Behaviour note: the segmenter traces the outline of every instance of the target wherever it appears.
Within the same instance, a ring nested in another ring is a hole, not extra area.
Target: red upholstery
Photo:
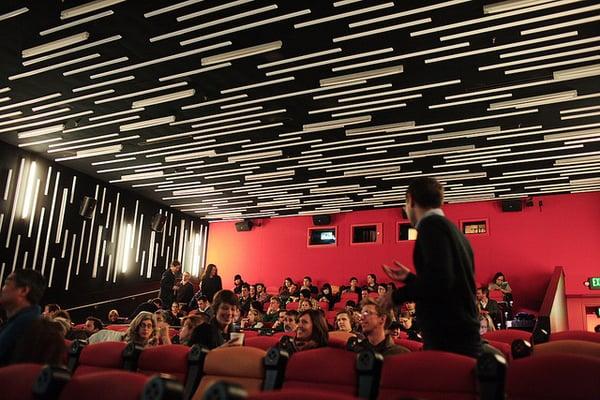
[[[129,326],[128,324],[114,324],[112,325],[108,325],[104,328],[106,329],[121,332],[125,332],[128,330]]]
[[[321,301],[318,303],[320,308],[324,311],[328,311],[329,309],[329,302]]]
[[[88,398],[92,398],[95,400],[139,400],[145,384],[150,378],[144,375],[125,371],[106,371],[80,376],[75,376],[71,380],[65,387],[61,393],[59,400],[78,400]]]
[[[285,389],[303,389],[308,388],[323,391],[331,391],[342,394],[351,395],[357,395],[357,375],[355,366],[357,354],[340,349],[327,347],[316,349],[303,351],[293,354],[287,365],[283,387]]]
[[[394,342],[398,345],[405,347],[411,351],[411,352],[420,351],[423,349],[423,344],[420,342],[412,340],[406,339],[396,338],[395,337]]]
[[[564,399],[575,400],[589,400],[598,398],[598,379],[600,375],[600,359],[593,357],[560,353],[542,354],[515,360],[508,367],[506,391],[510,400],[560,400]]]
[[[277,345],[281,337],[269,336],[256,336],[254,337],[245,337],[244,345],[248,347],[253,347],[261,349],[266,350]]]
[[[189,347],[182,345],[161,345],[163,346],[152,347],[144,349],[140,355],[138,362],[138,371],[146,375],[150,375],[164,373],[171,375],[177,380],[185,385],[185,380],[188,368],[187,359],[189,351]]]
[[[43,365],[26,363],[24,364],[16,364],[0,368],[0,398],[3,400],[24,400],[33,399],[32,388],[42,368]]]
[[[338,311],[333,310],[335,311],[327,311],[325,312],[326,320],[328,324],[335,327],[335,319],[338,312]]]
[[[565,331],[553,333],[551,334],[549,339],[550,341],[563,340],[579,340],[595,342],[596,343],[600,343],[600,334],[592,332],[577,330],[572,331]]]
[[[511,345],[507,343],[498,341],[489,340],[488,343],[491,346],[502,352],[505,358],[508,360],[512,359]]]
[[[525,331],[514,329],[510,329],[506,330],[500,330],[484,333],[483,338],[487,340],[498,341],[510,344],[515,340],[521,339],[529,341],[531,340],[531,333]]]
[[[349,400],[356,399],[356,397],[336,393],[329,391],[323,391],[300,389],[285,389],[281,390],[268,392],[262,392],[253,396],[247,397],[247,400],[306,400],[308,399],[313,400]]]
[[[476,360],[468,357],[451,353],[432,351],[422,351],[392,356],[386,358],[383,366],[380,384],[379,399],[386,399],[404,397],[412,397],[433,400],[474,400],[478,398],[477,394],[476,381],[474,369],[476,364]]]
[[[406,332],[402,331],[400,331],[398,337],[400,339],[408,339],[408,334]]]
[[[379,296],[380,295],[376,292],[369,292],[368,295],[368,297],[376,300]]]
[[[499,302],[504,302],[504,294],[502,291],[498,290],[493,290],[489,292],[489,299]]]
[[[245,336],[245,338],[251,337],[255,337],[259,335],[257,334],[260,332],[253,330],[244,330],[243,332]]]
[[[279,340],[282,336],[286,336],[295,337],[295,332],[277,332],[273,334],[272,337],[277,337]]]
[[[267,302],[263,304],[263,310],[265,313],[268,309],[270,305],[270,302]]]
[[[79,358],[79,364],[74,373],[74,376],[105,371],[111,369],[120,369],[122,365],[122,352],[128,344],[125,342],[103,342],[99,343],[93,344],[84,347]]]
[[[341,295],[339,304],[341,305],[341,309],[345,307],[347,301],[354,301],[357,305],[359,301],[359,297],[357,293],[345,293]]]
[[[299,302],[291,302],[286,305],[286,310],[298,310],[299,306]]]

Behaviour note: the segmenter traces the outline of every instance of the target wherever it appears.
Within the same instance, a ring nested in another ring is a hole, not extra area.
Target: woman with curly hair
[[[145,347],[150,346],[154,346],[158,344],[158,341],[156,337],[157,323],[156,316],[149,312],[142,311],[131,321],[130,326],[123,337],[124,341]]]

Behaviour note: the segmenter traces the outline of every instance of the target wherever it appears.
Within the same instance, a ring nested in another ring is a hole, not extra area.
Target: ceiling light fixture
[[[276,41],[272,42],[236,50],[216,55],[201,58],[201,65],[205,66],[247,57],[259,54],[261,54],[281,49],[283,42],[281,41]]]
[[[126,1],[124,0],[96,0],[86,3],[82,4],[78,6],[67,9],[62,11],[60,15],[60,19],[62,20],[74,17],[91,12],[116,4]]]

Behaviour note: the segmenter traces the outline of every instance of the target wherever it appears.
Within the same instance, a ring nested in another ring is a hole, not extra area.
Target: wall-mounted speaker
[[[236,231],[240,232],[245,231],[249,231],[252,229],[253,225],[253,223],[249,220],[245,220],[243,221],[235,223]]]
[[[155,214],[152,219],[151,222],[151,229],[154,231],[158,232],[162,232],[164,228],[167,218],[165,215],[161,214]]]
[[[329,215],[313,215],[312,220],[313,218],[313,223],[315,226],[319,226],[328,225],[331,223],[331,216]]]
[[[519,199],[507,199],[501,201],[502,211],[505,212],[517,212],[522,211],[522,201]]]
[[[93,198],[86,196],[85,195],[80,206],[79,215],[87,219],[91,219],[93,215],[97,202],[97,200]]]

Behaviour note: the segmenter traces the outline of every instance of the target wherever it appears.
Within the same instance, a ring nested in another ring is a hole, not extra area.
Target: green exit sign
[[[588,279],[589,284],[589,288],[593,290],[600,290],[600,277],[592,277]]]

